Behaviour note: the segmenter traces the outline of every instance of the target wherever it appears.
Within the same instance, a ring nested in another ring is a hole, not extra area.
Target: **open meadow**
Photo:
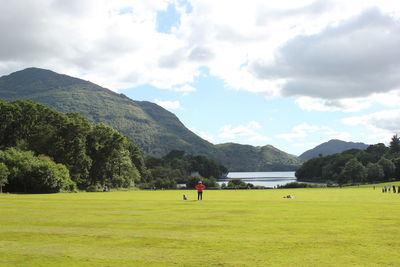
[[[196,201],[196,191],[141,191],[26,195],[0,194],[0,266],[197,266],[400,266],[400,194],[382,193],[379,187],[375,190],[370,186],[357,188],[294,189],[254,190],[206,190],[202,201]],[[282,198],[287,194],[295,195],[294,199]],[[188,195],[189,200],[182,200],[182,194]]]

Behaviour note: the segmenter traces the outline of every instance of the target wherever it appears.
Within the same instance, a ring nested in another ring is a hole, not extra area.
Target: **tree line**
[[[227,173],[227,169],[222,165],[204,156],[185,155],[184,151],[173,151],[161,158],[151,157],[144,158],[139,148],[126,136],[109,126],[102,123],[94,124],[89,121],[78,113],[72,113],[64,114],[33,101],[21,100],[9,102],[0,99],[0,190],[4,189],[9,192],[46,193],[63,191],[84,190],[98,190],[104,186],[122,188],[128,188],[136,185],[142,188],[176,188],[179,183],[194,186],[200,178],[209,187],[217,186],[215,179]],[[192,172],[198,172],[200,177],[191,176]]]
[[[228,171],[226,167],[219,163],[205,156],[199,155],[189,155],[180,150],[174,150],[163,157],[156,157],[150,156],[145,158],[145,162],[149,172],[147,180],[138,185],[141,188],[151,189],[170,188],[168,189],[176,188],[180,184],[186,187],[193,189],[200,179],[207,188],[214,188],[218,187],[217,181],[216,179],[227,174]]]
[[[12,102],[6,102],[0,99],[0,160],[2,172],[7,174],[7,181],[3,173],[2,183],[7,191],[39,193],[44,192],[57,192],[64,188],[70,190],[75,188],[84,189],[92,186],[105,185],[116,187],[128,187],[139,181],[146,171],[143,158],[139,149],[125,136],[109,126],[102,124],[93,124],[77,113],[63,114],[40,104],[30,101],[20,100]],[[44,186],[53,183],[59,185]]]
[[[351,149],[337,154],[326,156],[322,156],[308,160],[296,171],[296,178],[300,181],[314,182],[331,183],[342,185],[347,184],[371,183],[391,181],[400,178],[400,140],[398,136],[394,135],[391,140],[390,145],[386,146],[382,143],[371,145],[365,150]]]

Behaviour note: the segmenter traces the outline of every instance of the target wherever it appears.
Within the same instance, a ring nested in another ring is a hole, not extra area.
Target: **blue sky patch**
[[[167,33],[171,33],[171,29],[174,27],[178,27],[180,24],[180,14],[177,9],[176,10],[175,4],[170,3],[167,8],[166,10],[160,11],[157,14],[157,30],[158,32]]]

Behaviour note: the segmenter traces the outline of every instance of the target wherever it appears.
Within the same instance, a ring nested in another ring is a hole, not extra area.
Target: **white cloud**
[[[164,108],[170,110],[178,109],[182,109],[179,101],[162,101],[157,99],[156,98],[155,103]]]
[[[395,90],[400,81],[398,74],[400,67],[400,37],[398,23],[400,4],[396,1],[347,1],[341,0],[321,1],[304,0],[294,1],[274,1],[256,0],[242,1],[188,0],[192,12],[187,12],[181,1],[153,0],[86,0],[56,1],[42,0],[33,1],[13,0],[2,6],[0,13],[0,76],[25,67],[35,66],[46,68],[87,79],[114,90],[148,84],[158,87],[192,93],[193,87],[188,86],[199,76],[199,67],[207,67],[211,74],[222,79],[226,86],[272,96],[284,95],[310,97],[310,99],[300,98],[299,105],[303,107],[308,100],[309,109],[321,111],[332,110],[354,111],[364,109],[368,106],[368,101],[359,100],[351,102],[351,98],[361,98]],[[157,32],[157,13],[166,9],[171,2],[175,4],[180,15],[179,24],[168,33]]]
[[[353,126],[357,125],[361,125],[365,126],[374,133],[387,134],[400,133],[400,109],[393,110],[386,110],[362,116],[355,116],[342,119],[342,123]]]
[[[377,8],[371,8],[332,27],[328,27],[320,32],[310,35],[299,35],[291,39],[278,49],[273,63],[264,63],[259,60],[252,63],[251,68],[256,78],[269,80],[283,77],[286,81],[282,88],[283,95],[311,96],[312,97],[333,100],[338,99],[370,96],[372,93],[385,92],[396,89],[400,82],[400,78],[397,74],[400,68],[400,53],[398,47],[400,47],[400,38],[397,20],[389,15],[384,13]]]
[[[371,98],[376,102],[382,105],[389,107],[393,107],[400,106],[400,90],[396,90],[386,93],[379,93],[373,94]]]
[[[290,133],[285,133],[276,135],[277,138],[282,139],[289,141],[291,141],[295,139],[304,138],[308,137],[310,133],[315,132],[321,129],[321,127],[319,126],[315,126],[307,124],[309,123],[304,122],[303,124],[297,125],[292,128],[292,132]]]
[[[375,142],[388,143],[393,135],[393,134],[400,133],[400,109],[395,109],[393,110],[386,110],[366,115],[360,116],[355,116],[342,119],[342,123],[347,125],[354,126],[360,125],[366,127],[368,131],[368,135],[365,137]]]
[[[185,84],[185,85],[177,87],[172,88],[172,90],[179,92],[188,93],[197,91],[196,90],[196,88],[192,86]]]
[[[337,131],[329,127],[321,126],[311,125],[305,122],[304,123],[297,125],[292,128],[292,132],[288,133],[277,134],[275,137],[281,139],[291,142],[295,140],[301,139],[305,139],[311,136],[311,135],[315,135],[324,136],[325,139],[334,139],[347,140],[351,137],[350,133]]]
[[[261,128],[261,126],[258,122],[252,121],[245,125],[241,125],[234,127],[231,125],[225,125],[220,129],[218,137],[223,138],[230,139],[234,139],[238,137],[247,136],[249,136],[253,137],[258,135],[257,131],[256,130]]]

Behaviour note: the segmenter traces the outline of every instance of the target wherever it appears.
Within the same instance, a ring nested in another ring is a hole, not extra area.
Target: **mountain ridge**
[[[51,71],[37,68],[29,68],[0,77],[0,97],[10,101],[20,99],[28,99],[51,107],[64,113],[79,112],[92,121],[96,123],[102,122],[110,125],[131,138],[146,155],[164,156],[172,150],[182,150],[187,153],[204,155],[220,162],[233,171],[241,170],[246,171],[254,171],[253,166],[260,166],[255,170],[264,171],[275,170],[279,168],[294,170],[300,165],[300,161],[294,156],[279,150],[270,145],[264,146],[261,154],[257,147],[236,145],[228,149],[228,155],[224,145],[215,145],[201,138],[191,131],[181,122],[177,116],[154,103],[146,101],[139,101],[133,100],[126,96],[109,90],[91,82]],[[271,160],[272,155],[277,156],[278,160]],[[250,147],[253,152],[248,153]],[[248,163],[245,167],[244,162]]]
[[[300,159],[304,161],[313,158],[317,157],[320,155],[325,156],[333,154],[340,153],[346,150],[353,149],[360,149],[362,150],[366,149],[369,145],[359,142],[348,142],[336,139],[332,139],[328,141],[321,144],[317,146],[312,149],[306,151],[299,156]]]

